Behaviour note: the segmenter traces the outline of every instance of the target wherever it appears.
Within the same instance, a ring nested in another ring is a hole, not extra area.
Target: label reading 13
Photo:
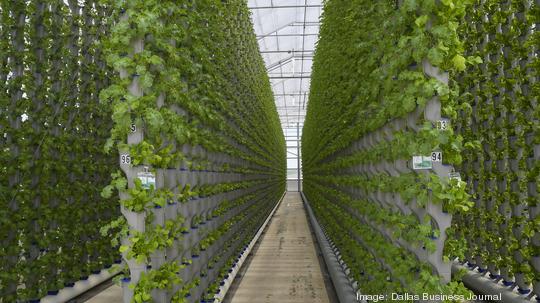
[[[439,120],[441,121],[437,121],[437,129],[442,130],[447,130],[449,126],[449,121],[445,120]]]

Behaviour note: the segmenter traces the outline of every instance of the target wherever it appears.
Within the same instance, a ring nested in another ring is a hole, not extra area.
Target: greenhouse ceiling
[[[289,128],[304,124],[309,93],[312,62],[319,31],[319,18],[323,9],[321,0],[249,0],[247,4],[250,8],[260,50],[265,62],[273,89],[276,104],[283,128]]]

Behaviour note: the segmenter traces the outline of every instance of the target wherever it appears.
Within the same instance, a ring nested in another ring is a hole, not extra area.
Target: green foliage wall
[[[114,125],[107,149],[119,148],[121,173],[115,175],[114,182],[102,192],[106,197],[119,190],[123,216],[105,228],[104,233],[116,232],[119,236],[112,242],[122,252],[127,264],[124,298],[133,302],[198,302],[202,299],[212,302],[243,251],[279,199],[285,188],[285,143],[265,68],[257,44],[246,3],[242,1],[218,1],[206,0],[190,2],[137,0],[133,1],[109,1],[118,21],[114,26],[106,48],[108,62],[118,73],[110,87],[101,92],[101,101],[112,104]],[[155,178],[155,184],[144,187],[139,176],[145,166]]]
[[[109,135],[112,124],[110,107],[99,104],[99,90],[108,86],[110,75],[98,41],[108,33],[109,11],[97,1],[32,0],[28,1],[0,1],[0,302],[24,302],[46,296],[48,291],[56,291],[112,264],[120,255],[110,247],[110,237],[99,235],[99,228],[118,215],[118,205],[115,199],[100,198],[100,190],[109,183],[115,160],[104,153],[102,147]]]
[[[502,279],[507,284],[517,283],[519,290],[524,293],[530,292],[533,285],[535,294],[540,294],[540,227],[538,217],[539,146],[538,98],[540,94],[538,81],[539,61],[538,57],[540,12],[540,1],[474,1],[474,6],[469,9],[459,30],[467,53],[482,58],[484,63],[470,68],[457,78],[463,107],[455,122],[455,129],[467,140],[478,140],[481,144],[478,150],[464,152],[463,156],[465,160],[459,169],[468,184],[468,191],[473,194],[475,206],[470,214],[456,216],[456,238],[467,243],[464,260],[469,261],[469,266],[483,272],[487,271],[494,280]]]
[[[451,259],[457,257],[469,267],[524,294],[540,294],[540,237],[538,223],[538,159],[540,155],[538,140],[538,26],[540,18],[539,1],[429,1],[382,1],[375,4],[362,1],[328,1],[314,68],[314,74],[304,140],[306,191],[327,231],[343,254],[362,290],[368,293],[383,290],[407,290],[402,280],[396,283],[396,274],[416,277],[415,270],[423,260],[411,260],[403,251],[384,243],[399,238],[429,246],[425,237],[434,231],[419,217],[411,217],[400,211],[385,210],[372,202],[381,200],[380,193],[395,192],[405,201],[429,201],[435,198],[453,215],[451,227],[446,231],[445,256]],[[409,159],[414,155],[424,155],[436,150],[442,151],[443,164],[452,164],[465,182],[446,181],[420,174],[394,176],[377,170],[373,163],[389,163],[400,167],[399,159]],[[450,129],[429,123],[420,128],[410,123],[399,130],[387,128],[388,124],[419,109],[426,111],[434,94],[441,100],[442,119]],[[371,132],[381,128],[391,139],[380,142]],[[433,75],[428,65],[436,66],[448,74]],[[382,233],[373,222],[387,226],[392,233]],[[428,270],[420,273],[420,280],[432,281]],[[412,290],[434,290],[429,281],[425,285]],[[355,152],[363,143],[370,147]],[[401,260],[394,267],[392,260]]]
[[[334,242],[355,280],[359,282],[359,291],[365,294],[396,293],[419,294],[423,293],[463,295],[468,293],[459,282],[450,282],[449,260],[463,254],[464,243],[448,236],[455,232],[455,228],[448,228],[452,215],[468,212],[472,204],[464,182],[449,178],[452,166],[462,163],[462,151],[475,148],[478,144],[473,140],[467,141],[440,121],[454,121],[462,107],[458,100],[458,91],[450,77],[470,66],[482,62],[477,56],[464,56],[464,45],[456,30],[471,2],[467,1],[406,0],[402,1],[330,0],[325,3],[320,39],[315,56],[309,106],[302,140],[305,193],[327,234]],[[430,156],[433,152],[442,152],[442,162],[433,162],[433,170],[412,170],[412,156]]]

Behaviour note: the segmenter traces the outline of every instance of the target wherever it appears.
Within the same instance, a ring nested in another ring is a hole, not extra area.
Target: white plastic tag
[[[421,156],[413,156],[413,160],[412,162],[414,171],[415,170],[419,170],[432,169],[432,161],[431,157]]]
[[[121,162],[121,164],[131,164],[131,158],[129,154],[123,154],[120,156]]]
[[[442,130],[447,130],[450,126],[450,121],[448,120],[438,120],[436,124],[437,129]]]
[[[150,189],[153,185],[154,189],[156,185],[156,179],[155,175],[150,172],[146,171],[147,172],[141,172],[137,173],[137,177],[140,181],[141,179],[142,187],[145,189]]]
[[[442,162],[442,152],[432,152],[431,157],[431,161],[434,162]]]
[[[461,176],[459,172],[450,172],[449,174],[449,178],[451,179],[455,179],[459,181],[462,181]]]

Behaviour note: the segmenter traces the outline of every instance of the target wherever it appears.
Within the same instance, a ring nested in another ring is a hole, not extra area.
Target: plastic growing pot
[[[157,269],[161,267],[165,262],[165,252],[162,250],[157,250],[159,251],[154,251],[150,256],[152,267]]]
[[[122,205],[121,210],[122,214],[124,215],[127,221],[129,226],[133,229],[140,232],[144,232],[145,230],[145,219],[146,215],[143,213],[138,213],[128,210],[123,206]]]
[[[153,302],[158,303],[166,303],[167,301],[167,291],[163,289],[153,289],[151,293],[153,301]]]
[[[122,281],[121,286],[122,284],[123,298],[123,303],[131,303],[134,294],[134,290],[129,287],[131,280],[130,278],[123,278]]]
[[[495,280],[500,278],[502,276],[493,274],[490,273],[489,276],[491,279]]]
[[[502,282],[504,286],[512,286],[514,283],[515,282],[503,280]]]
[[[532,282],[533,286],[533,292],[537,295],[537,300],[539,301],[538,299],[540,299],[540,280],[536,280]]]
[[[523,295],[527,294],[531,291],[530,289],[526,289],[518,288],[518,292]]]
[[[137,282],[139,281],[140,277],[142,272],[145,272],[147,268],[146,264],[138,264],[135,260],[131,259],[126,261],[129,268],[131,275],[132,281],[136,283]]]
[[[59,290],[51,290],[47,292],[48,295],[55,296],[59,293]]]
[[[70,282],[68,283],[64,283],[64,286],[67,287],[72,287],[76,284],[74,282]]]
[[[531,263],[536,271],[540,271],[540,256],[532,256],[531,259]]]
[[[159,225],[163,226],[165,221],[165,209],[160,206],[155,206],[153,210],[154,217],[154,221],[153,222],[155,226]]]

